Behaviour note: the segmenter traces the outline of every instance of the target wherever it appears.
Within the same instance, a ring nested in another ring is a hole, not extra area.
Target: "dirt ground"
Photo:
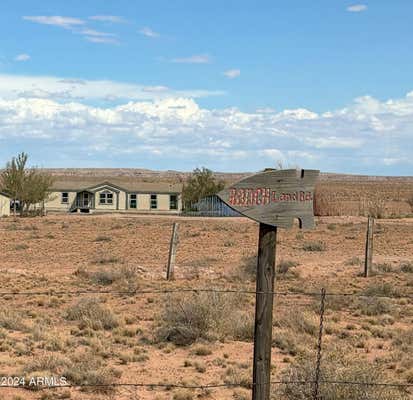
[[[72,383],[81,372],[93,382],[197,385],[234,384],[234,387],[188,390],[170,387],[122,387],[108,393],[89,389],[67,388],[37,391],[25,389],[0,388],[0,399],[176,399],[248,399],[252,366],[252,337],[250,331],[237,335],[202,336],[193,343],[182,346],[167,338],[160,340],[156,333],[163,320],[165,309],[179,297],[198,296],[190,293],[155,293],[164,290],[191,288],[209,288],[253,291],[255,287],[250,274],[257,248],[258,224],[243,218],[204,218],[114,215],[51,215],[41,218],[15,219],[11,217],[0,219],[1,310],[0,315],[0,377],[63,376],[69,369]],[[287,265],[277,276],[276,290],[291,295],[275,297],[272,380],[278,380],[304,354],[314,354],[317,341],[319,296],[306,296],[305,292],[318,293],[323,286],[330,293],[365,293],[397,296],[383,304],[362,303],[370,299],[354,297],[338,297],[326,303],[324,353],[341,346],[351,357],[379,364],[386,382],[413,383],[413,219],[376,219],[374,243],[374,271],[368,279],[362,277],[366,229],[366,217],[323,217],[318,219],[316,229],[311,231],[279,230],[277,240],[277,261]],[[99,327],[81,321],[69,312],[82,299],[92,299],[105,307],[117,321],[113,326]],[[250,328],[254,313],[254,294],[228,294],[221,295],[248,319],[245,330]],[[179,242],[174,281],[168,283],[165,278],[172,224],[179,221]],[[134,289],[152,293],[136,294],[98,294],[89,292],[108,291],[126,292]],[[87,376],[95,371],[108,379]],[[242,296],[235,303],[230,296]],[[404,392],[405,398],[413,398],[410,392]],[[23,295],[18,292],[31,292],[37,294]],[[83,291],[81,295],[66,292]]]

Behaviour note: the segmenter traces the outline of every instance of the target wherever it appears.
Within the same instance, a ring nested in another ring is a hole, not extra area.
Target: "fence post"
[[[368,277],[372,267],[373,251],[373,244],[374,222],[374,218],[370,216],[368,216],[367,230],[366,239],[365,263],[364,266],[364,277]]]
[[[253,379],[253,400],[270,400],[270,395],[271,348],[272,340],[272,325],[275,272],[276,238],[277,228],[260,222],[259,229],[258,257],[257,266],[255,319],[254,340]]]
[[[326,291],[323,287],[321,290],[320,313],[319,334],[318,338],[317,351],[317,356],[315,374],[313,400],[320,400],[319,395],[319,387],[321,367],[321,353],[322,347],[323,329],[324,321],[325,301]]]
[[[167,268],[167,272],[166,276],[167,280],[173,280],[174,278],[174,269],[176,254],[177,248],[179,241],[178,230],[179,224],[176,222],[174,222],[173,226],[171,239],[170,244],[168,261]]]

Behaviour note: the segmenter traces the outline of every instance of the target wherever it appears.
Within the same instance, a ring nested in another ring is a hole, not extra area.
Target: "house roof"
[[[9,195],[5,193],[0,191],[0,195],[5,197],[10,198],[10,196]]]
[[[77,179],[69,176],[67,179],[56,179],[53,184],[52,190],[59,191],[80,191],[87,190],[92,191],[96,188],[106,186],[108,186],[128,192],[154,193],[182,193],[182,184],[178,183],[164,183],[144,182],[128,179],[120,179],[112,178],[109,180],[104,180],[95,178],[81,179]]]

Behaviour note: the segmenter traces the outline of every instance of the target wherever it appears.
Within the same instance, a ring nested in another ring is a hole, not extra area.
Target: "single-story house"
[[[55,181],[48,199],[45,203],[45,211],[85,212],[92,213],[103,212],[125,212],[148,213],[160,213],[177,214],[181,212],[182,208],[182,184],[159,183],[141,182],[129,180],[125,180],[117,181],[115,178],[110,181],[99,181],[98,179],[80,180],[73,180],[67,179]]]
[[[10,201],[11,201],[10,197],[6,194],[2,192],[0,192],[0,217],[5,216],[9,216],[10,214]]]

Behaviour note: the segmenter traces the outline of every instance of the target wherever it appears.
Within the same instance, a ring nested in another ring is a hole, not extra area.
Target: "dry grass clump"
[[[319,241],[311,241],[303,243],[302,248],[304,251],[319,252],[324,251],[326,250],[326,246],[325,242]]]
[[[93,391],[103,393],[109,393],[113,391],[115,387],[109,386],[105,386],[115,383],[117,379],[121,376],[121,372],[112,368],[109,368],[104,365],[102,360],[94,355],[90,352],[76,354],[72,357],[69,364],[66,367],[63,374],[67,379],[69,383],[79,385],[90,385],[89,387],[85,387],[84,390]],[[93,385],[97,385],[94,388]]]
[[[413,262],[411,261],[402,261],[400,264],[399,269],[400,267],[401,272],[408,273],[413,273]]]
[[[299,333],[305,334],[313,336],[317,335],[319,328],[319,320],[316,314],[309,312],[305,312],[301,313],[290,313],[287,315],[283,314],[273,322],[273,326],[284,329],[288,329],[292,331],[296,334]]]
[[[252,316],[241,310],[243,303],[242,299],[237,296],[226,296],[221,293],[201,293],[195,294],[171,297],[165,304],[164,308],[158,318],[155,336],[157,341],[169,341],[179,345],[188,345],[193,343],[199,339],[210,340],[222,339],[227,337],[240,340],[250,340],[253,336],[253,325]]]
[[[78,321],[80,329],[88,328],[95,330],[110,330],[119,326],[119,320],[112,310],[102,304],[98,298],[83,298],[66,310],[66,319],[73,321]]]
[[[344,264],[348,266],[358,266],[363,264],[363,260],[358,257],[359,256],[354,256],[347,260],[346,260]]]
[[[0,310],[0,327],[10,330],[19,331],[23,331],[27,328],[26,325],[23,320],[21,313],[15,311],[10,309],[2,309],[4,310]]]
[[[257,256],[255,255],[243,256],[240,267],[236,271],[234,275],[238,280],[245,281],[245,280],[249,281],[254,282],[256,278],[257,262]],[[276,273],[277,279],[287,279],[298,278],[299,276],[298,272],[292,269],[299,265],[299,263],[293,260],[280,260],[276,267]]]
[[[89,271],[84,268],[80,268],[75,271],[75,275],[89,280],[94,284],[106,286],[111,285],[115,283],[122,288],[126,290],[131,291],[137,290],[138,286],[138,275],[139,270],[138,267],[133,266],[129,265],[123,265],[119,267],[114,267],[102,269],[95,271]]]
[[[320,397],[324,400],[407,400],[408,396],[401,391],[391,387],[374,386],[368,384],[386,382],[386,378],[379,365],[373,362],[369,362],[346,355],[344,351],[336,351],[332,352],[325,352],[321,365],[321,381],[339,381],[362,382],[367,384],[363,385],[353,385],[320,383]],[[281,398],[287,400],[306,400],[313,397],[315,373],[315,359],[306,358],[298,360],[288,369],[283,374],[282,379],[286,381],[300,382],[305,381],[311,382],[304,384],[292,383],[279,386],[277,391],[274,395],[274,399]]]
[[[100,235],[96,237],[95,242],[109,242],[113,239],[111,237],[102,235]]]

